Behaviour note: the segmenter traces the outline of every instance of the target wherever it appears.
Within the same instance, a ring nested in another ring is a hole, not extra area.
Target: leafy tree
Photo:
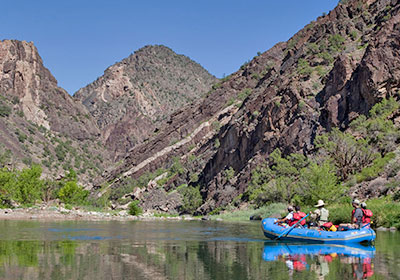
[[[341,180],[345,180],[352,174],[359,172],[366,166],[371,163],[375,159],[377,155],[371,152],[372,148],[365,139],[357,139],[349,133],[345,133],[336,128],[335,127],[332,131],[321,136],[316,136],[315,145],[322,157],[328,157],[332,159],[337,171],[337,174]]]
[[[258,206],[261,206],[268,202],[291,202],[299,192],[299,179],[301,170],[309,165],[309,161],[303,154],[291,154],[284,159],[280,150],[276,149],[270,154],[269,158],[271,166],[265,165],[259,167],[253,170],[251,180],[248,189],[245,193],[245,197]]]
[[[400,132],[398,128],[396,128],[393,122],[390,118],[395,111],[399,109],[400,105],[393,97],[385,99],[373,106],[369,113],[369,118],[363,115],[359,117],[354,121],[352,122],[350,126],[353,131],[359,134],[371,144],[375,149],[378,152],[383,156],[387,153],[394,150],[397,146],[396,143],[398,143],[400,139]]]
[[[8,207],[11,205],[10,203],[12,199],[13,193],[13,186],[15,185],[16,179],[15,173],[11,172],[6,168],[2,168],[1,170],[0,168],[0,200],[1,206],[5,206]]]
[[[184,185],[181,186],[177,188],[178,192],[182,195],[182,205],[181,207],[184,212],[191,214],[193,214],[201,204],[202,202],[202,198],[200,192],[199,187],[195,187]]]
[[[336,174],[336,168],[330,161],[325,161],[321,164],[313,162],[308,166],[301,171],[300,180],[301,202],[306,205],[311,205],[315,202],[321,199],[327,202],[331,202],[335,200],[340,197],[340,195],[344,193],[344,190],[339,183]]]
[[[76,172],[72,169],[69,170],[69,171],[63,179],[61,183],[61,186],[59,190],[57,195],[60,200],[67,204],[78,205],[82,205],[87,203],[87,198],[89,194],[89,191],[83,189],[83,187],[78,185],[77,180],[77,176]]]
[[[64,186],[59,190],[58,194],[58,198],[63,202],[68,204],[77,205],[82,205],[86,203],[86,200],[89,194],[89,191],[83,189],[83,187],[79,186],[76,181],[69,181],[64,184]]]
[[[35,203],[36,201],[41,199],[42,192],[44,183],[40,178],[41,177],[42,169],[40,166],[35,164],[30,168],[23,169],[22,171],[17,172],[17,176],[16,181],[14,186],[15,190],[14,196],[13,196],[15,200],[23,205],[30,205]]]

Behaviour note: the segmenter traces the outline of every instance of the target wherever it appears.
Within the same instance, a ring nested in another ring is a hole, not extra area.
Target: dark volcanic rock
[[[104,179],[108,181],[121,176],[137,178],[144,172],[167,166],[172,156],[178,156],[185,161],[189,144],[196,146],[189,153],[200,158],[195,171],[200,177],[196,182],[191,181],[188,174],[181,175],[180,179],[202,188],[203,204],[197,212],[206,213],[218,207],[226,205],[246,190],[252,169],[260,162],[265,162],[273,149],[280,148],[284,154],[299,151],[309,153],[313,148],[313,140],[317,134],[335,127],[346,129],[350,121],[361,114],[366,114],[371,107],[385,97],[395,94],[399,90],[400,5],[397,1],[381,0],[353,0],[339,5],[326,16],[320,17],[293,36],[287,43],[281,43],[251,61],[221,83],[218,88],[202,100],[175,113],[153,138],[131,150],[120,166],[106,173]],[[214,129],[208,124],[221,120],[224,115],[224,122]],[[233,170],[235,178],[227,178],[227,170]],[[236,108],[224,112],[236,99]],[[120,184],[117,178],[114,187]]]

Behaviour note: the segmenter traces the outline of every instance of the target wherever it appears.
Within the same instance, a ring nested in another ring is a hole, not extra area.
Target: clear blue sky
[[[46,67],[51,71],[61,86],[71,94],[101,76],[107,67],[124,58],[143,46],[151,44],[164,44],[180,54],[184,54],[199,63],[218,78],[234,72],[246,61],[255,56],[258,51],[264,52],[278,42],[287,40],[300,29],[323,13],[332,10],[337,4],[338,0],[288,0],[284,1],[262,0],[136,0],[93,1],[89,0],[10,0],[1,2],[0,39],[13,39],[33,41],[38,49]]]

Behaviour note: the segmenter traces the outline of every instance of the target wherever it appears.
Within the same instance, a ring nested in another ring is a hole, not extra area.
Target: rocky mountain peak
[[[46,174],[55,177],[65,172],[74,165],[84,182],[91,181],[90,174],[98,174],[102,168],[103,158],[107,152],[88,142],[95,143],[101,133],[87,110],[83,105],[76,101],[63,89],[57,86],[57,81],[45,66],[34,44],[23,41],[11,40],[2,40],[0,46],[0,155],[13,154],[7,164],[17,168],[35,163],[41,164]],[[91,167],[82,167],[83,158],[89,163],[88,157],[93,157]]]
[[[106,144],[115,153],[116,157],[121,156],[131,148],[151,136],[160,123],[180,107],[201,97],[217,80],[202,67],[185,56],[177,54],[165,46],[157,45],[153,46],[145,46],[121,61],[111,66],[105,70],[104,74],[91,84],[74,93],[74,97],[85,105],[96,120],[98,125],[102,130],[103,137]]]

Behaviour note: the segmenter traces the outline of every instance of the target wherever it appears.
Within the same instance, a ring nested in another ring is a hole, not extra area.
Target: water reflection
[[[291,277],[295,272],[299,272],[307,270],[315,272],[317,279],[325,279],[330,273],[331,268],[335,274],[338,271],[347,270],[351,267],[353,279],[366,279],[374,276],[373,261],[375,254],[375,247],[371,246],[366,246],[359,244],[352,244],[351,246],[339,245],[309,244],[301,244],[301,245],[281,243],[275,244],[265,243],[262,257],[264,261],[271,262],[281,262],[285,264]]]
[[[276,280],[289,279],[303,280],[314,279],[358,279],[371,277],[375,279],[399,279],[400,263],[400,233],[379,233],[376,242],[376,252],[374,247],[352,246],[280,244],[264,240],[259,223],[220,223],[200,221],[113,223],[73,222],[46,223],[30,222],[0,222],[0,279],[152,279],[230,279],[272,279]]]

